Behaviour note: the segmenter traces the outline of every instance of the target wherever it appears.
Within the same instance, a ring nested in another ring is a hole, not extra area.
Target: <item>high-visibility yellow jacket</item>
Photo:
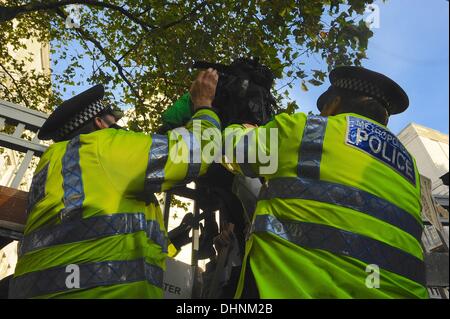
[[[236,297],[240,297],[245,284],[245,268],[250,265],[261,298],[427,298],[424,275],[423,253],[420,242],[422,229],[419,175],[413,158],[395,136],[385,127],[367,118],[351,113],[328,117],[312,116],[299,113],[293,115],[283,114],[276,116],[272,122],[258,128],[247,128],[241,125],[232,125],[223,132],[229,169],[248,176],[263,176],[266,182],[260,193],[251,231],[246,246],[245,258]],[[233,149],[248,154],[234,159],[230,153]],[[270,134],[276,138],[270,144]],[[266,155],[272,151],[272,161]],[[277,161],[277,168],[269,167]]]
[[[162,283],[168,247],[167,234],[160,209],[154,194],[185,183],[206,172],[210,160],[198,155],[206,144],[199,135],[203,129],[220,127],[220,120],[212,110],[200,109],[185,127],[173,130],[167,135],[149,135],[124,130],[106,129],[79,135],[71,140],[52,144],[42,156],[35,173],[29,195],[29,214],[20,248],[20,254],[10,289],[11,298],[159,298],[163,296]]]

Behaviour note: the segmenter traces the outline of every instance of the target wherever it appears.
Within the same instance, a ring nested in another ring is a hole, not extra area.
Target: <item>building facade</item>
[[[23,39],[24,48],[16,50],[8,45],[9,54],[15,59],[23,62],[27,71],[33,70],[50,76],[50,48],[48,43],[39,42],[35,39]],[[4,148],[0,147],[0,185],[9,187],[11,184],[24,156],[24,154]],[[0,280],[14,272],[15,266],[17,259],[17,241],[14,241],[0,249]],[[21,183],[18,188],[25,191],[28,191],[31,183],[32,175],[39,158],[34,158]],[[12,86],[10,79],[8,80],[9,75],[0,69],[0,79],[4,85]],[[5,124],[0,117],[0,132],[4,130]],[[10,73],[13,77],[18,75],[11,71]]]

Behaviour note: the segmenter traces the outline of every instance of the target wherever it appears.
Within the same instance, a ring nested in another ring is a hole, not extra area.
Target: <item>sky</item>
[[[379,27],[373,29],[374,35],[369,41],[367,60],[363,60],[362,65],[367,68],[387,75],[397,82],[408,94],[410,101],[410,106],[404,113],[390,117],[389,127],[396,135],[412,121],[448,134],[449,128],[449,2],[445,0],[388,0],[384,2],[380,1],[375,2],[379,9]],[[300,107],[299,111],[318,113],[316,106],[316,101],[320,94],[328,88],[330,82],[326,81],[322,86],[316,87],[310,86],[309,91],[305,92],[300,89],[300,82],[295,83],[294,87],[290,90],[290,97],[295,100]],[[321,70],[327,70],[325,62],[315,59],[305,60],[305,70],[317,69],[317,65],[321,63]],[[75,92],[68,90],[62,98],[70,98]],[[56,72],[60,72],[62,65],[51,65]],[[90,86],[87,85],[75,89],[78,93]],[[79,61],[84,64],[90,67],[90,61]]]
[[[367,54],[368,59],[362,61],[362,66],[387,75],[399,84],[408,94],[410,101],[410,106],[404,113],[392,116],[388,126],[396,135],[411,122],[432,128],[448,134],[449,130],[449,2],[445,0],[388,0],[387,2],[375,1],[379,8],[379,28],[372,29],[374,36],[370,39]],[[291,97],[297,101],[300,106],[300,111],[317,113],[316,100],[330,85],[327,80],[324,85],[317,87],[310,87],[309,91],[305,92],[300,89],[300,83],[296,83],[295,87],[290,92]],[[324,61],[322,69],[326,69]],[[317,64],[316,60],[309,63]],[[304,67],[310,67],[308,62]]]

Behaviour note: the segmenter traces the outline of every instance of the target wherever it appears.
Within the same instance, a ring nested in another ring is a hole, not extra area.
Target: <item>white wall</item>
[[[450,194],[448,186],[443,185],[440,177],[449,171],[449,136],[438,131],[413,123],[411,123],[397,135],[400,140],[415,158],[420,174],[421,174],[431,179],[433,194],[446,195]]]

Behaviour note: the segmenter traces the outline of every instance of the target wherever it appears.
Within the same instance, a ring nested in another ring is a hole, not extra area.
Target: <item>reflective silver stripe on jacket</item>
[[[327,118],[319,116],[308,116],[304,130],[299,152],[298,172],[298,176],[307,178],[316,179],[320,179],[320,165],[322,154],[323,143],[327,124]]]
[[[62,159],[62,170],[63,182],[64,196],[63,200],[64,204],[64,208],[60,213],[61,220],[64,222],[66,220],[81,217],[81,209],[85,196],[83,188],[82,176],[81,172],[79,151],[80,145],[80,139],[79,135],[71,140],[67,145],[66,151]]]
[[[183,185],[191,181],[195,178],[199,176],[200,171],[201,167],[201,146],[196,137],[192,132],[183,127],[180,127],[173,130],[173,131],[181,135],[188,148],[189,152],[189,161],[186,175],[183,181],[176,183],[180,185]]]
[[[310,249],[318,249],[327,251],[342,256],[354,258],[368,264],[376,264],[382,269],[395,273],[425,286],[425,272],[424,263],[419,259],[412,255],[384,243],[365,236],[324,225],[312,223],[293,221],[282,221],[277,219],[271,215],[257,215],[252,228],[252,233],[269,232],[294,244]]]
[[[101,215],[83,219],[83,218],[73,220],[56,225],[45,226],[25,236],[22,241],[20,247],[20,255],[39,249],[46,248],[57,245],[74,243],[92,239],[97,239],[109,236],[128,234],[145,231],[149,239],[161,246],[163,252],[167,252],[168,239],[163,231],[161,230],[158,222],[154,220],[147,221],[144,213],[118,213],[111,215]]]
[[[163,269],[148,263],[142,258],[134,260],[126,261],[109,261],[97,262],[75,265],[79,267],[79,288],[68,288],[67,281],[71,282],[68,277],[75,272],[66,266],[59,267],[28,273],[17,277],[11,280],[9,298],[30,298],[57,293],[74,291],[102,286],[122,284],[126,284],[134,282],[145,281],[159,288],[162,288],[163,278]]]
[[[157,193],[161,191],[161,187],[165,177],[164,172],[164,168],[166,164],[168,158],[169,152],[169,148],[168,137],[164,135],[152,134],[152,142],[149,153],[149,156],[146,174],[144,188],[145,193]]]
[[[388,201],[364,191],[353,187],[325,181],[299,178],[292,178],[287,177],[273,179],[268,182],[268,186],[262,186],[259,200],[266,200],[274,198],[312,200],[325,203],[337,205],[342,207],[349,208],[376,218],[399,228],[413,236],[416,240],[421,241],[422,227],[421,223],[412,215],[406,211]]]
[[[198,120],[205,120],[212,123],[216,128],[220,130],[221,128],[221,126],[218,121],[217,121],[212,117],[208,115],[204,114],[203,115],[199,115],[192,118],[193,121]]]

